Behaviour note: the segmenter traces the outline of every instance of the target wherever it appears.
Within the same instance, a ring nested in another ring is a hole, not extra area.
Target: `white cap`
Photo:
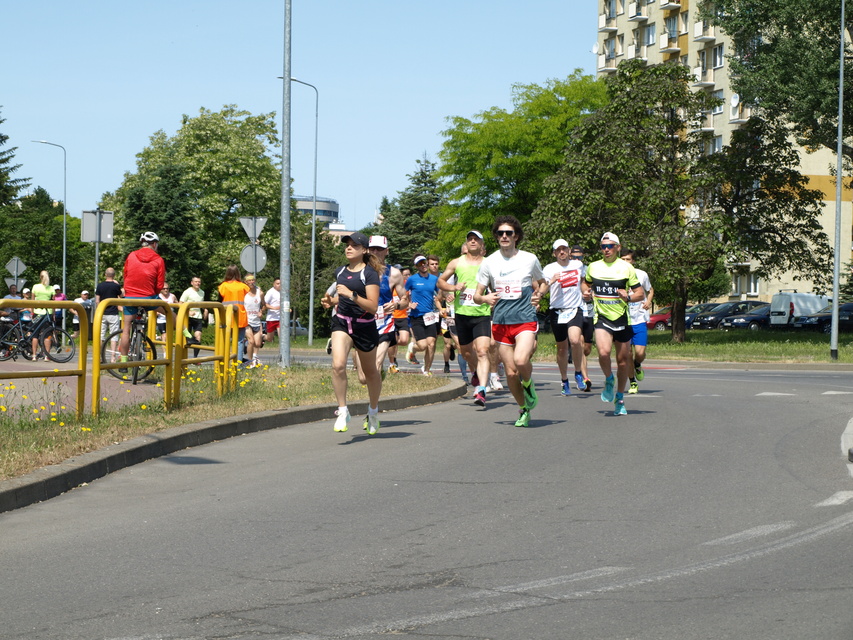
[[[56,284],[53,287],[54,290],[59,290],[61,289],[60,285]]]
[[[374,235],[369,237],[368,246],[371,247],[384,249],[388,249],[388,242],[387,237]]]
[[[81,295],[89,295],[89,292],[85,290],[81,292]]]
[[[415,265],[422,261],[426,261],[426,257],[422,255],[417,255],[413,261]]]
[[[563,239],[558,239],[556,240],[555,240],[552,246],[553,250],[557,250],[560,247],[566,247],[568,248],[569,246],[567,241]]]
[[[32,291],[28,288],[24,288],[22,291],[22,293],[28,293]]]
[[[605,232],[601,239],[601,242],[609,241],[617,245],[621,244],[619,240],[618,236],[611,232]]]
[[[483,236],[479,231],[475,230],[470,230],[466,235],[466,239],[468,238],[467,237],[473,234],[474,235],[481,240],[485,240]]]

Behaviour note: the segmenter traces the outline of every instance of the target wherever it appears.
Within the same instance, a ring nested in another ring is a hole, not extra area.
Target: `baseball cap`
[[[426,257],[422,255],[417,255],[414,259],[413,263],[417,265],[417,264],[422,261],[426,261]]]
[[[579,245],[573,245],[571,248],[571,252],[576,253],[584,253],[584,248]]]
[[[354,232],[354,233],[346,235],[342,237],[342,242],[347,243],[351,241],[356,244],[365,248],[369,247],[368,238],[363,234],[359,232]]]
[[[607,232],[602,235],[601,242],[609,241],[617,245],[621,244],[619,240],[618,236],[611,232]]]
[[[60,285],[56,284],[53,287],[54,290],[59,290],[61,289]]]
[[[368,246],[376,248],[387,249],[388,247],[388,242],[387,237],[374,235],[375,236],[370,236]]]
[[[473,234],[474,235],[481,240],[484,240],[484,236],[479,231],[475,230],[471,230],[466,234],[466,238],[471,235]]]
[[[563,239],[559,239],[555,240],[552,246],[552,250],[556,250],[560,247],[568,247],[569,246],[567,241]]]
[[[30,288],[24,288],[22,291],[22,293],[27,293],[31,292]]]
[[[85,290],[80,292],[82,296],[84,294],[89,295],[89,291]]]

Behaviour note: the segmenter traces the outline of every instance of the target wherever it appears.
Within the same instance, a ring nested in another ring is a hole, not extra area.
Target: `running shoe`
[[[561,395],[566,396],[570,396],[571,394],[571,390],[570,385],[568,381],[564,381],[563,380],[562,385]]]
[[[454,361],[456,357],[456,353],[455,346],[451,345],[450,349],[449,358],[450,361]]]
[[[480,384],[478,376],[476,372],[476,370],[471,377],[471,385],[476,388],[480,386]]]
[[[449,362],[445,362],[443,371],[445,374],[449,374],[450,372],[450,366]]]
[[[474,395],[474,403],[481,407],[485,407],[486,403],[486,395],[484,390],[478,389]]]
[[[614,401],[614,392],[615,378],[613,374],[612,374],[605,379],[605,385],[604,389],[601,394],[601,401],[609,403]]]
[[[335,432],[346,432],[348,429],[348,423],[351,417],[347,407],[342,413],[339,409],[335,411],[337,418],[334,424],[333,428]]]
[[[500,377],[496,374],[492,374],[490,377],[490,381],[489,386],[492,391],[499,391],[505,389],[501,382]]]
[[[365,415],[363,422],[363,430],[367,431],[369,423],[368,415]]]
[[[616,416],[627,415],[627,411],[625,407],[623,398],[623,394],[619,393],[617,395],[616,393],[614,415]]]
[[[420,365],[413,351],[414,347],[414,342],[410,341],[407,349],[406,356],[406,360],[411,364],[416,365]]]
[[[530,410],[527,406],[520,408],[520,413],[519,417],[516,421],[514,426],[519,427],[529,427]]]
[[[538,396],[535,389],[535,384],[531,378],[528,385],[522,384],[523,392],[525,399],[526,407],[530,410],[534,409],[538,403]]]
[[[254,367],[259,367],[261,366],[261,362],[258,357],[254,357],[251,365],[254,369]]]
[[[638,392],[638,384],[636,381],[632,381],[631,380],[630,385],[628,392],[630,394],[637,394]]]
[[[421,368],[421,374],[427,377],[432,377],[433,375],[431,371],[426,371],[422,365]]]
[[[399,370],[396,364],[391,364],[388,369],[388,372],[393,374],[398,373]]]
[[[635,377],[637,381],[643,381],[644,377],[644,372],[641,365],[635,365]]]
[[[576,382],[576,386],[577,390],[582,391],[586,390],[585,385],[586,382],[582,373],[576,372],[574,376]]]
[[[332,341],[330,337],[327,341],[326,346],[326,353],[330,355],[332,351]]]
[[[591,380],[587,379],[584,379],[584,385],[585,385],[583,390],[586,392],[591,392],[592,386]]]
[[[378,413],[376,414],[368,414],[367,419],[368,426],[367,427],[367,431],[368,435],[375,435],[380,427],[380,422],[378,418]]]

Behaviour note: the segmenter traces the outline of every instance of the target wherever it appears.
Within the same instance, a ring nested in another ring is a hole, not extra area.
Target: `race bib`
[[[557,319],[557,324],[566,324],[570,322],[575,316],[578,310],[576,307],[571,309],[561,309],[558,314]]]
[[[579,271],[572,269],[574,270],[565,271],[561,272],[558,277],[558,281],[562,289],[568,289],[577,286],[579,281]]]
[[[500,279],[496,279],[496,290],[499,294],[500,299],[505,300],[510,300],[522,298],[522,280],[517,278],[502,278]]]
[[[474,297],[475,289],[466,288],[466,289],[458,293],[460,300],[460,306],[478,306],[474,301]]]
[[[434,312],[429,312],[423,315],[424,326],[429,326],[438,322],[440,317],[438,313],[433,311]]]

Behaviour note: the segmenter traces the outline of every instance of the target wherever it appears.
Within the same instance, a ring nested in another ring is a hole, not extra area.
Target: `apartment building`
[[[731,88],[728,70],[731,40],[718,29],[699,18],[696,0],[599,0],[597,52],[598,56],[597,73],[602,76],[614,73],[621,60],[641,59],[651,64],[673,61],[687,66],[693,73],[693,88],[697,91],[705,91],[721,99],[723,104],[706,115],[703,127],[714,134],[710,152],[718,151],[729,142],[732,131],[747,121],[751,114],[750,109]],[[834,247],[836,206],[835,197],[835,182],[830,170],[836,166],[836,154],[824,149],[809,154],[800,148],[801,173],[809,178],[809,187],[822,191],[825,199],[820,221]],[[807,281],[795,281],[791,273],[772,280],[764,280],[756,276],[754,263],[730,264],[732,288],[728,299],[757,299],[769,301],[773,294],[783,290],[812,291],[812,284]],[[843,194],[841,243],[842,261],[847,262],[853,258],[853,216],[851,212],[851,192],[848,188]]]

